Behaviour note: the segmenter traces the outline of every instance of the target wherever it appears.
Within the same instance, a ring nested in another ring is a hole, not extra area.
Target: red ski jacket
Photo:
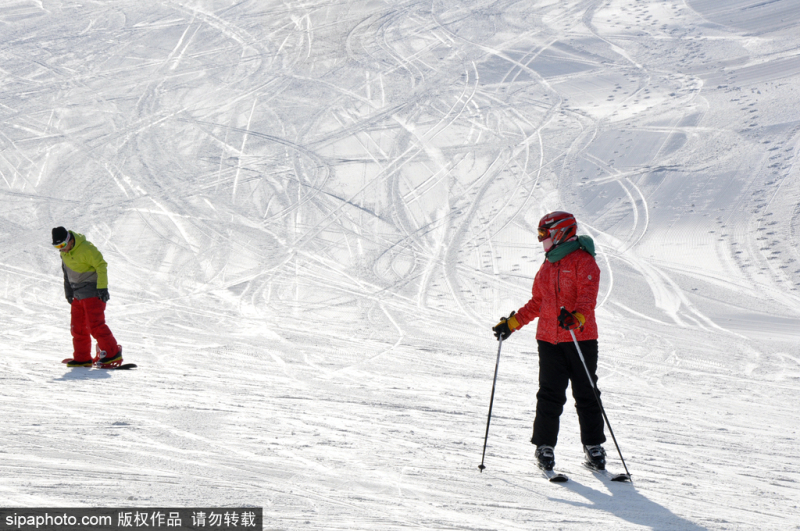
[[[517,311],[515,316],[521,327],[539,317],[536,339],[554,344],[573,341],[569,332],[558,326],[558,315],[562,306],[569,311],[581,313],[586,319],[583,329],[574,331],[578,341],[597,339],[598,333],[595,315],[595,308],[599,289],[600,271],[593,256],[583,249],[577,249],[554,263],[547,260],[543,263],[534,280],[531,300]]]

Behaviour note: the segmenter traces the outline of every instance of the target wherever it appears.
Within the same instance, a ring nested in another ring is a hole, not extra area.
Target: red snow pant
[[[96,297],[78,300],[74,299],[71,306],[71,333],[73,337],[73,344],[74,350],[73,359],[80,362],[92,360],[91,348],[92,344],[90,337],[94,337],[100,350],[104,350],[110,355],[115,355],[119,349],[117,342],[105,321],[104,311],[107,304]]]

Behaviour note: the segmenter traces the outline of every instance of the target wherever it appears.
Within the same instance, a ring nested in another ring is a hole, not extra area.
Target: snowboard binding
[[[93,363],[94,367],[102,369],[110,369],[120,367],[123,361],[122,354],[122,347],[120,344],[118,353],[114,356],[110,357],[107,355],[106,351],[100,350],[99,345],[96,345],[96,355],[93,359]]]

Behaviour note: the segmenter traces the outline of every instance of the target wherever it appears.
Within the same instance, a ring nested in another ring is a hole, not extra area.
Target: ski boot
[[[94,360],[78,361],[72,359],[68,361],[66,361],[67,368],[68,367],[92,367]]]
[[[537,446],[535,454],[537,461],[537,466],[542,470],[549,471],[553,470],[555,463],[553,448],[552,446],[545,445]]]
[[[122,347],[120,344],[116,355],[110,357],[104,350],[99,350],[99,346],[96,348],[97,356],[94,361],[94,367],[105,369],[117,367],[121,365],[123,360],[122,355]]]
[[[601,445],[584,445],[584,451],[586,460],[585,463],[588,468],[596,470],[605,470],[606,459],[605,461],[606,454],[605,451]]]

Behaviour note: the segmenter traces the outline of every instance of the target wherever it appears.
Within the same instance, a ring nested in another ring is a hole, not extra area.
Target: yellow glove
[[[513,331],[520,328],[521,326],[515,316],[515,312],[513,310],[508,318],[501,318],[500,322],[496,326],[492,328],[494,334],[498,341],[507,339]]]
[[[558,323],[561,328],[568,330],[580,329],[582,332],[586,319],[580,312],[570,312],[562,307],[558,319]]]

